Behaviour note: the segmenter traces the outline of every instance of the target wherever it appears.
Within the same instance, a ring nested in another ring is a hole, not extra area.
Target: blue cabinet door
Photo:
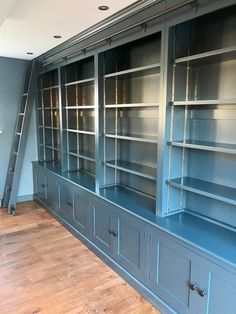
[[[231,314],[236,314],[236,275],[225,269],[203,258],[199,257],[199,258],[194,260],[194,266],[192,269],[192,279],[196,284],[197,288],[196,289],[195,294],[198,300],[197,311],[198,314],[204,313],[209,314],[220,314],[224,313]]]
[[[151,231],[150,263],[150,281],[149,283],[150,287],[159,297],[176,311],[181,314],[190,313],[197,313],[198,296],[190,289],[190,285],[196,282],[192,282],[191,273],[195,254],[182,246],[171,240],[163,234],[153,228]]]
[[[73,223],[78,230],[80,232],[87,236],[91,235],[92,226],[91,228],[92,217],[91,219],[92,214],[91,203],[91,197],[89,193],[78,188],[75,192],[74,195],[74,216]]]
[[[40,170],[41,169],[35,168],[34,169],[34,187],[35,185],[34,192],[35,196],[40,200],[45,203],[48,203],[46,202],[47,198],[47,182],[45,172]]]
[[[146,224],[135,217],[129,215],[125,213],[120,213],[114,217],[115,228],[114,229],[115,232],[113,236],[115,241],[114,253],[114,257],[122,267],[123,267],[130,273],[139,279],[145,282],[147,275],[147,264],[148,242],[148,228]]]
[[[114,206],[113,206],[106,202],[101,200],[101,201],[96,198],[93,202],[93,221],[92,234],[93,242],[100,248],[105,252],[111,256],[113,255],[113,242],[112,227],[113,229],[112,222],[112,218],[114,214]]]
[[[57,211],[58,211],[58,187],[57,178],[54,176],[48,173],[47,176],[47,204],[52,210]]]
[[[69,183],[65,181],[60,180],[58,183],[59,191],[59,201],[58,212],[61,216],[63,218],[68,222],[71,223],[73,222],[74,200],[73,186]]]

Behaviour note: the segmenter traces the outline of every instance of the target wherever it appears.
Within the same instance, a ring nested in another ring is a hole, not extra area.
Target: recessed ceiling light
[[[27,52],[28,55],[33,55],[33,52]]]
[[[108,10],[109,8],[109,7],[105,5],[102,5],[98,7],[99,10],[104,11]]]
[[[54,34],[53,38],[59,39],[63,37],[60,35],[55,35]]]

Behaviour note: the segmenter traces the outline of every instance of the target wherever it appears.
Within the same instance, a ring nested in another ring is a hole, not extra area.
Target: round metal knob
[[[190,283],[190,289],[193,291],[195,291],[197,287],[197,285],[192,283]]]
[[[206,293],[204,290],[200,289],[199,288],[198,293],[201,297],[204,297]]]

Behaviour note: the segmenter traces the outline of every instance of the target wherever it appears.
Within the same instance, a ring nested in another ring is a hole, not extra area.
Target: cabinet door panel
[[[199,259],[194,261],[194,266],[192,270],[192,276],[193,280],[197,283],[198,288],[196,294],[198,297],[198,314],[204,313],[209,314],[222,314],[220,313],[235,314],[236,312],[236,275],[209,261],[199,256]],[[197,292],[201,290],[205,291],[205,295],[203,297]]]
[[[60,183],[59,181],[59,206],[58,211],[59,209],[59,214],[66,220],[71,223],[73,220],[74,201],[73,196],[73,188],[70,184],[61,181]]]
[[[147,241],[148,237],[147,227],[145,223],[142,223],[135,218],[128,215],[120,214],[115,217],[116,229],[116,246],[114,252],[115,257],[120,264],[128,271],[143,281],[146,277],[147,255],[147,249],[148,245]]]
[[[84,191],[79,190],[75,192],[74,199],[74,221],[73,223],[80,232],[88,236],[91,231],[91,203],[90,196],[89,194],[84,192]]]
[[[152,231],[152,241],[150,255],[150,259],[151,263],[150,267],[152,273],[150,283],[151,289],[155,292],[168,304],[181,313],[196,313],[196,306],[197,298],[192,292],[189,287],[192,282],[191,275],[192,263],[193,257],[192,252],[188,250],[167,238],[166,238],[156,231]]]
[[[48,203],[46,202],[47,196],[47,191],[46,189],[47,185],[46,176],[44,172],[36,168],[35,171],[35,181],[36,185],[35,192],[36,197],[38,198],[45,203]]]
[[[47,205],[53,210],[58,211],[58,186],[56,177],[49,175],[47,175]]]
[[[101,202],[97,200],[94,202],[93,211],[93,239],[96,244],[103,250],[110,255],[112,255],[113,251],[113,241],[111,233],[112,211],[113,207],[108,205],[101,201]]]
[[[210,273],[210,289],[208,305],[208,313],[211,314],[222,314],[220,313],[235,314],[236,312],[236,277],[226,271],[221,270],[216,273]]]

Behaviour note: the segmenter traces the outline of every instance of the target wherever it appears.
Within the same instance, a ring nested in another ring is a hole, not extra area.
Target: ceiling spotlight
[[[104,11],[108,10],[109,8],[109,7],[105,5],[102,5],[98,7],[99,10]]]
[[[59,39],[63,37],[60,35],[55,35],[54,34],[53,38]]]
[[[33,55],[33,52],[27,52],[28,55]]]

